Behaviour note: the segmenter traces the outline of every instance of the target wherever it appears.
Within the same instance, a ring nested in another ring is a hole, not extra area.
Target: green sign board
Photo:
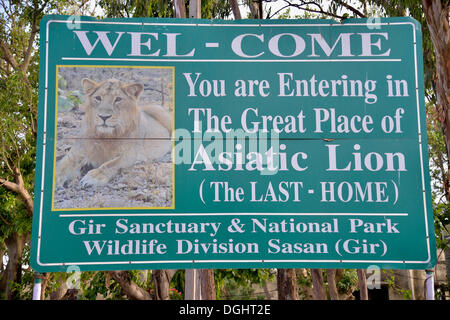
[[[375,265],[381,268],[431,268],[436,261],[428,162],[420,25],[413,19],[347,20],[342,23],[326,20],[221,21],[172,19],[118,19],[98,20],[86,17],[46,16],[41,23],[39,118],[32,248],[32,266],[38,271],[64,271],[73,266],[88,270],[203,268],[363,268]]]

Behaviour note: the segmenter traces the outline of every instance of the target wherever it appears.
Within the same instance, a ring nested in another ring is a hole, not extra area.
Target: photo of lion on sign
[[[173,167],[171,162],[173,118],[173,73],[171,68],[122,68],[88,67],[58,67],[58,79],[56,161],[54,173],[54,209],[93,208],[172,208],[172,183]]]

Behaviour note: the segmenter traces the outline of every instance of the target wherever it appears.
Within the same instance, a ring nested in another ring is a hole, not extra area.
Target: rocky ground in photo
[[[101,187],[81,187],[80,180],[89,170],[82,170],[81,177],[76,178],[55,190],[54,199],[54,209],[83,208],[135,208],[172,207],[172,161],[171,154],[169,153],[156,161],[138,162],[132,167],[123,169],[110,181],[109,185]],[[79,106],[82,102],[81,79],[86,77],[98,81],[105,79],[114,78],[130,83],[139,81],[144,84],[144,91],[139,103],[157,102],[161,103],[164,98],[166,108],[172,109],[172,84],[171,73],[166,69],[125,69],[113,68],[114,70],[99,68],[60,68],[59,73],[63,88],[59,88],[58,99],[56,161],[62,159],[70,150],[76,138],[80,136],[81,125],[84,114]]]

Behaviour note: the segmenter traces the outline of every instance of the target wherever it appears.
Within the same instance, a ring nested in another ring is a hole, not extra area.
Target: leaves
[[[29,240],[31,229],[31,213],[34,182],[36,147],[36,133],[38,90],[38,65],[39,55],[37,39],[40,19],[52,5],[53,1],[2,1],[0,13],[0,79],[0,183],[0,228],[0,240],[19,235]],[[30,245],[26,244],[24,249],[19,251],[17,255],[23,259],[11,261],[9,255],[7,268],[15,268],[19,266],[19,272],[7,273],[13,275],[15,279],[6,279],[6,282],[15,282],[7,296],[19,298],[29,298],[33,272],[28,266]]]
[[[170,18],[174,17],[174,5],[172,0],[134,0],[126,1],[106,0],[102,0],[98,3],[105,11],[107,17],[121,18],[126,17],[147,17]],[[201,12],[202,18],[207,19],[224,19],[231,15],[231,6],[228,0],[203,0],[201,4],[202,5]],[[186,1],[186,11],[189,12],[189,1]]]
[[[258,285],[262,287],[266,280],[273,280],[275,272],[271,269],[216,269],[214,274],[216,285],[217,295],[217,299],[248,299],[252,297],[254,292],[251,285]]]

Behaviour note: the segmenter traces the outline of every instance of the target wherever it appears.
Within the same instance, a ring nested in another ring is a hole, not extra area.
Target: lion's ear
[[[81,82],[82,86],[84,92],[89,95],[92,94],[99,84],[92,80],[87,78],[83,78]]]
[[[141,94],[144,88],[142,84],[138,83],[134,83],[134,84],[127,85],[125,88],[125,92],[131,97],[136,99],[137,100]]]

